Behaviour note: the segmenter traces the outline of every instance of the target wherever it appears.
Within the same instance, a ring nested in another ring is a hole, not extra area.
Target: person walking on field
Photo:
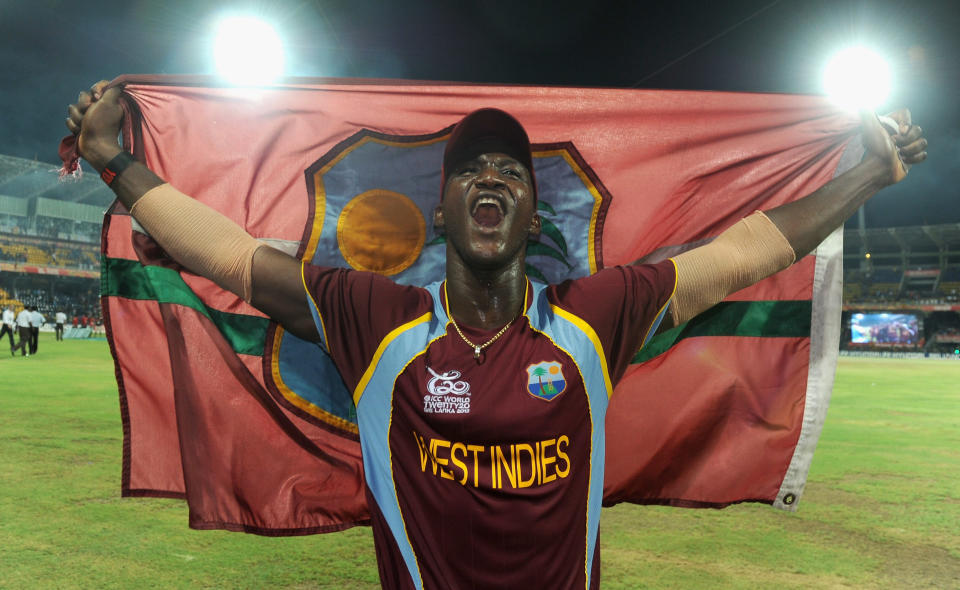
[[[57,311],[55,315],[55,333],[57,342],[63,340],[64,327],[67,317],[65,313],[61,311]]]
[[[872,112],[863,116],[862,127],[867,154],[861,163],[803,199],[747,217],[707,244],[661,262],[605,268],[590,276],[551,286],[529,280],[525,274],[525,244],[541,230],[529,137],[519,122],[505,111],[487,108],[466,115],[453,130],[443,155],[441,197],[433,223],[446,237],[446,280],[423,288],[399,285],[377,274],[310,265],[259,242],[230,220],[181,193],[121,149],[117,142],[123,113],[118,101],[120,90],[100,82],[69,107],[68,128],[77,135],[79,150],[153,239],[177,262],[243,298],[294,334],[327,350],[356,401],[367,493],[381,581],[384,588],[597,588],[600,571],[598,540],[604,464],[604,415],[612,389],[643,342],[658,330],[685,322],[733,293],[786,267],[812,250],[875,192],[904,178],[910,165],[926,159],[926,141],[905,110],[894,115],[899,127],[887,132]],[[499,476],[498,461],[515,464],[519,454],[536,466],[528,475],[518,469]]]
[[[38,349],[39,333],[40,328],[45,322],[45,317],[41,314],[36,306],[32,306],[31,309],[30,322],[31,326],[30,345],[30,354],[36,354]]]
[[[30,356],[31,328],[31,313],[29,309],[25,307],[16,316],[16,323],[18,331],[18,344],[12,349],[12,353],[19,349],[21,352],[21,356]]]
[[[8,306],[4,308],[4,309],[0,318],[0,341],[6,333],[8,339],[12,356],[14,353],[14,334],[16,325],[15,320],[15,315],[12,309]]]

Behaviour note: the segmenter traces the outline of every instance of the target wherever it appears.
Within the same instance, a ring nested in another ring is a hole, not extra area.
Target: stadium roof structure
[[[115,197],[111,190],[99,179],[98,175],[87,166],[87,173],[78,178],[69,177],[61,182],[57,172],[59,165],[0,154],[0,195],[26,199],[36,197],[92,205],[106,209],[113,201]]]
[[[943,224],[918,226],[858,229],[845,229],[844,234],[844,259],[850,261],[860,261],[865,264],[869,260],[869,265],[899,266],[904,268],[911,266],[943,269],[947,266],[960,264],[960,224]]]

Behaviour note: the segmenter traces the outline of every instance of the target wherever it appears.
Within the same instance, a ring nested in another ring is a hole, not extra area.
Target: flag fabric
[[[513,114],[526,128],[533,144],[544,232],[527,247],[527,273],[532,279],[553,282],[583,276],[606,266],[663,258],[710,239],[749,213],[783,204],[813,191],[860,159],[857,121],[815,96],[308,79],[257,89],[219,87],[208,78],[131,76],[114,81],[125,86],[124,145],[162,177],[237,222],[255,237],[309,262],[379,272],[403,283],[422,284],[443,278],[445,245],[432,227],[432,213],[439,201],[442,152],[448,132],[463,115],[479,107],[495,106]],[[355,408],[336,370],[320,348],[292,336],[242,300],[172,262],[118,203],[106,214],[102,243],[102,305],[119,386],[124,432],[122,495],[186,498],[192,526],[282,535],[333,531],[368,522]],[[607,457],[604,501],[715,507],[751,500],[795,510],[829,401],[839,340],[841,247],[839,231],[794,266],[731,297],[688,323],[654,337],[637,355],[615,392],[607,416]],[[529,380],[537,395],[554,395],[565,383],[546,366]]]

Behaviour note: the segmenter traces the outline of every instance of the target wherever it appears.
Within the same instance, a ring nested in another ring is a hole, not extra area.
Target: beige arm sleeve
[[[218,212],[177,190],[167,183],[152,189],[139,198],[131,209],[131,214],[172,258],[190,270],[213,281],[220,286],[236,294],[249,303],[252,295],[252,264],[254,252],[263,245],[235,223]]]
[[[796,260],[793,248],[774,223],[764,214],[758,211],[733,225],[708,244],[683,253],[673,258],[677,272],[677,286],[670,309],[674,324],[679,325],[719,302],[730,294],[753,284],[791,265]]]

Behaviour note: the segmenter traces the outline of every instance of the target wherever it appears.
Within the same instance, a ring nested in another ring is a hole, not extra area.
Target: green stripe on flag
[[[656,336],[633,357],[632,363],[640,363],[660,355],[682,339],[703,336],[783,337],[809,337],[811,326],[812,302],[808,300],[799,301],[746,301],[722,302],[699,315],[690,321]]]
[[[102,265],[101,286],[102,296],[115,296],[139,300],[151,300],[190,307],[212,320],[236,353],[261,356],[263,352],[269,320],[265,318],[224,312],[207,307],[174,270],[156,266],[145,266],[137,261],[105,257]],[[704,336],[787,337],[809,337],[811,323],[812,301],[752,301],[722,302],[688,322],[656,336],[632,359],[631,363],[641,363],[661,354],[685,338]]]
[[[224,336],[235,352],[242,354],[262,356],[269,322],[266,318],[224,312],[210,308],[187,286],[177,271],[157,266],[145,266],[135,260],[104,258],[101,270],[101,295],[121,297],[138,300],[154,300],[158,302],[185,306],[195,310],[210,319]]]

